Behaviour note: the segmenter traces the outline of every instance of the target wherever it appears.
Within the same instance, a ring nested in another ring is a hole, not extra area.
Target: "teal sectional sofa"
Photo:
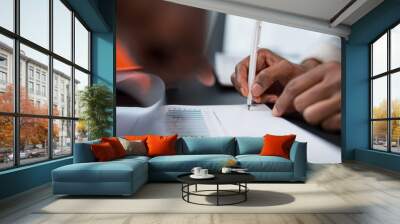
[[[193,167],[199,166],[208,169],[212,172],[218,172],[230,160],[236,160],[242,168],[247,168],[250,173],[254,175],[257,182],[302,182],[306,181],[307,159],[307,150],[306,143],[296,142],[291,146],[290,159],[272,156],[258,156],[263,145],[263,137],[183,137],[178,139],[176,145],[177,155],[151,157],[141,156],[128,156],[121,159],[105,162],[96,162],[90,148],[91,144],[98,143],[95,141],[75,144],[74,163],[56,169],[52,171],[53,194],[82,195],[132,195],[143,185],[149,181],[153,182],[176,181],[176,177],[181,174],[190,172]]]

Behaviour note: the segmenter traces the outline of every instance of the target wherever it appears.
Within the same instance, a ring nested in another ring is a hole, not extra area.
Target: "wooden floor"
[[[352,214],[150,214],[38,214],[32,213],[39,207],[54,200],[49,186],[43,186],[31,191],[0,202],[0,223],[12,224],[10,223],[44,224],[57,223],[57,224],[72,223],[76,224],[80,223],[89,224],[99,223],[112,224],[159,224],[187,224],[219,224],[223,223],[232,224],[246,223],[244,224],[277,223],[302,223],[306,224],[321,223],[359,223],[400,224],[400,174],[390,172],[356,163],[345,163],[347,164],[329,165],[311,165],[310,168],[308,182],[316,183],[325,187],[347,201],[362,201],[368,205],[362,209],[362,213]]]

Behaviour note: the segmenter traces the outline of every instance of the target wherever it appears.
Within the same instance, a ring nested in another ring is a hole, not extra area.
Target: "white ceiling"
[[[357,21],[383,1],[384,0],[165,0],[171,2],[225,13],[234,15],[256,19],[268,22],[330,34],[347,38],[351,31],[350,26]],[[339,16],[335,17],[338,13]],[[345,6],[350,5],[350,7]]]
[[[245,0],[247,1],[239,0],[225,0],[228,2],[233,2],[241,4],[245,4],[263,8],[286,12],[298,15],[320,19],[329,21],[330,19],[350,2],[350,0]]]

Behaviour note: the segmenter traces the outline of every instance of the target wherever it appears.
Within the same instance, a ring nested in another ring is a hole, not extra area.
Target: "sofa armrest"
[[[296,142],[298,141],[294,142],[291,148],[290,155],[290,159],[293,163],[294,168],[293,175],[295,181],[304,181],[306,180],[307,168],[307,143],[305,142]]]
[[[91,145],[94,144],[99,143],[99,141],[89,141],[91,142],[76,143],[74,144],[73,163],[78,163],[95,162],[96,160],[91,150]]]

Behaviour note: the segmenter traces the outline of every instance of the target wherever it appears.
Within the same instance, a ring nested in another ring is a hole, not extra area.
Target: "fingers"
[[[333,116],[325,120],[322,124],[322,128],[329,131],[336,131],[341,129],[341,113],[338,113]]]
[[[231,75],[231,81],[234,86],[238,92],[240,92],[243,96],[247,96],[249,91],[248,84],[248,72],[250,57],[248,56],[238,63],[235,68],[235,72]],[[283,59],[270,51],[266,49],[260,49],[257,53],[256,71],[257,71],[256,77],[258,76],[258,72],[273,64],[277,63]]]
[[[261,96],[255,97],[253,98],[254,102],[259,103],[275,103],[278,98],[278,96],[274,94],[264,94]]]
[[[304,119],[309,123],[313,125],[317,125],[322,123],[325,120],[337,113],[340,113],[341,107],[341,93],[339,92],[333,96],[327,99],[318,102],[308,107],[304,110],[303,115]]]
[[[277,63],[268,67],[263,70],[259,72],[255,78],[254,83],[251,90],[254,97],[258,97],[262,95],[274,82],[278,81],[282,81],[286,82],[288,80],[292,77],[293,68],[293,64],[289,62],[286,60],[282,60]]]
[[[309,89],[308,89],[299,95],[295,98],[293,104],[296,110],[301,113],[309,106],[313,104],[323,100],[327,98],[331,95],[331,91],[326,90],[328,87],[323,83],[325,82],[320,82],[314,86]]]
[[[323,74],[318,65],[318,67],[307,72],[293,79],[286,85],[284,90],[276,102],[272,111],[273,116],[281,116],[293,106],[293,102],[296,97],[301,93],[310,88],[323,79]]]
[[[235,70],[236,71],[232,74],[231,79],[232,83],[238,92],[244,96],[247,96],[248,92],[248,81],[247,83],[248,75],[248,71],[249,57],[246,57],[236,65]]]

